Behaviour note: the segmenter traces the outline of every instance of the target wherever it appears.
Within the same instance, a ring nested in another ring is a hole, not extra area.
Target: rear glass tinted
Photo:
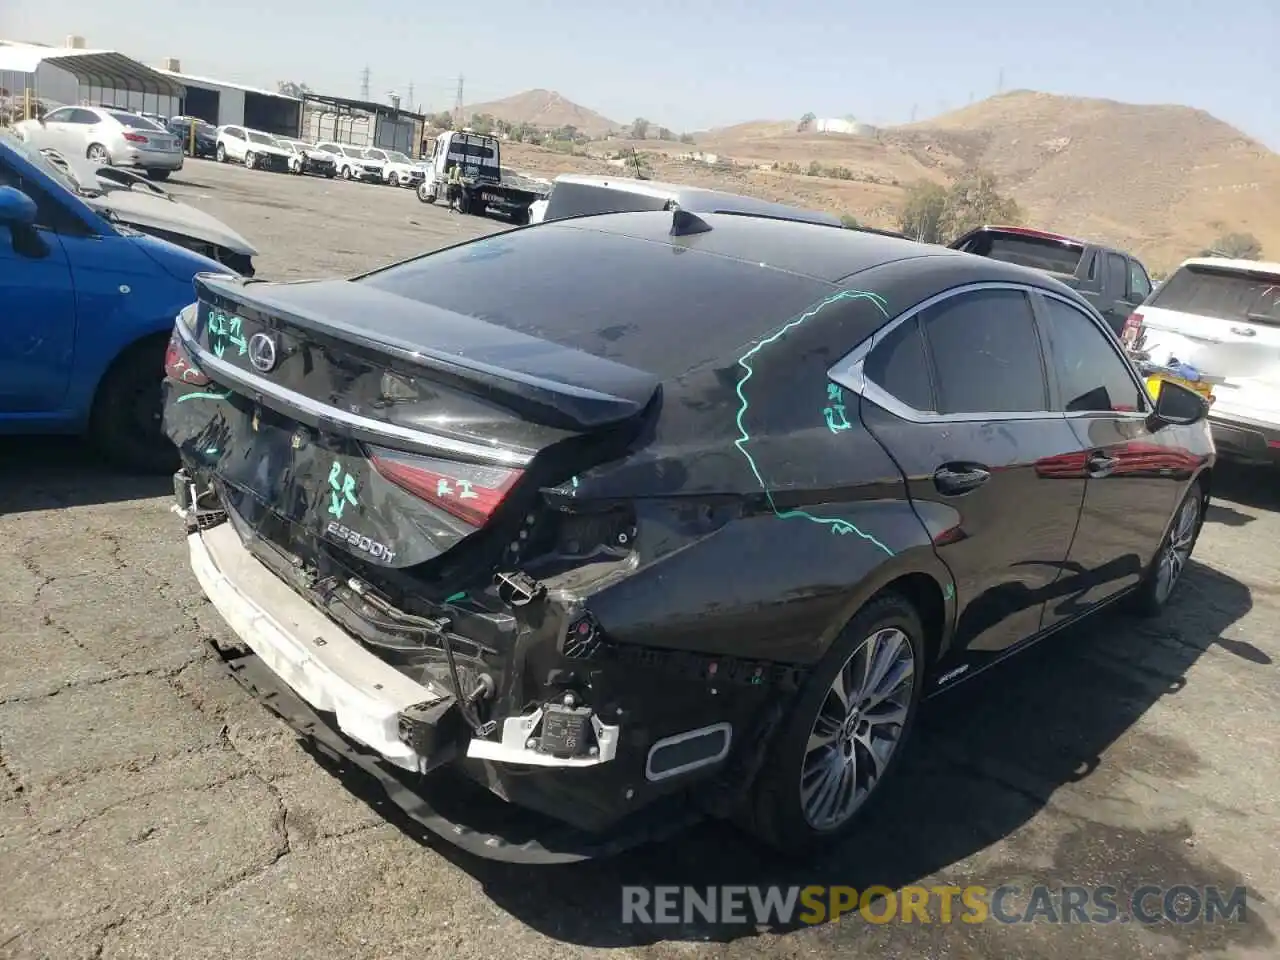
[[[964,245],[965,251],[997,260],[1036,269],[1074,275],[1084,251],[1083,246],[1044,238],[986,230]]]
[[[661,196],[655,197],[642,193],[621,189],[568,182],[561,182],[554,185],[548,199],[546,219],[551,220],[572,217],[638,211],[660,211],[666,209],[672,198]]]
[[[1209,266],[1182,266],[1158,288],[1150,301],[1150,306],[1224,320],[1280,325],[1280,276],[1257,271],[1230,270]]]
[[[109,116],[124,125],[136,129],[162,131],[163,127],[151,120],[137,115],[124,112],[108,111]]]
[[[739,261],[567,225],[553,225],[495,236],[427,255],[366,276],[358,281],[392,293],[625,364],[666,378],[708,361],[732,366],[748,342],[765,335],[833,291],[828,283]]]

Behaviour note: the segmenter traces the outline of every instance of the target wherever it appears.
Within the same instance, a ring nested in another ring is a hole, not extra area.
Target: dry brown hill
[[[539,88],[527,91],[499,100],[465,106],[462,113],[468,117],[477,114],[486,114],[513,124],[523,123],[545,129],[552,129],[570,125],[592,137],[600,137],[613,130],[621,129],[623,125],[569,100],[557,92]]]
[[[1269,256],[1280,257],[1280,155],[1205,112],[1182,106],[1126,104],[1108,100],[1075,98],[1015,90],[928,121],[885,131],[886,146],[916,152],[929,145],[964,163],[974,163],[993,171],[1025,210],[1030,221],[1050,227],[1127,244],[1154,260],[1175,260],[1197,251],[1223,232],[1242,231],[1256,234]]]
[[[966,167],[975,164],[993,171],[1023,209],[1028,223],[1122,245],[1140,255],[1152,269],[1167,270],[1226,232],[1248,232],[1257,236],[1268,259],[1280,259],[1280,155],[1203,111],[1179,106],[1148,106],[1015,90],[920,123],[882,129],[869,135],[835,135],[796,131],[796,121],[755,121],[695,134],[696,146],[669,142],[626,142],[648,156],[653,176],[848,214],[871,226],[894,226],[908,184],[923,177],[945,183]],[[591,146],[594,157],[570,156],[512,144],[514,161],[547,176],[560,172],[617,172],[602,160],[621,146],[613,141]],[[716,155],[716,164],[689,155],[693,150]],[[813,163],[824,175],[805,175]]]

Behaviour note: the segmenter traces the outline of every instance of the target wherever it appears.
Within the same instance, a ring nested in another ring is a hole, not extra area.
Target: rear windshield
[[[819,280],[765,268],[758,265],[565,224],[503,234],[431,254],[370,274],[358,281],[386,291],[608,359],[667,379],[708,361],[731,366],[746,343],[764,335],[833,291],[833,287]]]
[[[343,154],[349,157],[364,158],[364,155],[362,151],[354,147],[342,146],[340,148]]]
[[[1259,271],[1245,271],[1197,265],[1179,267],[1158,289],[1149,301],[1150,306],[1225,320],[1280,325],[1280,276]]]
[[[123,125],[134,129],[163,131],[163,127],[153,121],[138,115],[124,112],[108,111],[109,115]]]
[[[546,219],[550,220],[563,218],[635,211],[663,211],[672,200],[668,197],[656,197],[623,189],[566,182],[559,182],[554,185],[548,199]]]
[[[963,249],[967,252],[1001,261],[1045,271],[1074,275],[1083,254],[1083,246],[1045,238],[992,231],[984,231],[965,244]]]

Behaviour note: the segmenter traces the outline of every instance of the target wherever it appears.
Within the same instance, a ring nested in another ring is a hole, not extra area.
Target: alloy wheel
[[[1155,593],[1158,602],[1164,603],[1171,594],[1192,552],[1199,518],[1200,502],[1196,495],[1187,497],[1177,514],[1167,542],[1162,550],[1156,574]]]
[[[911,641],[901,629],[891,627],[878,630],[859,644],[836,675],[818,711],[808,739],[800,775],[801,806],[806,821],[815,831],[833,831],[847,823],[876,787],[901,739],[910,712],[916,679],[915,656]]]
[[[105,148],[98,144],[94,144],[89,147],[87,154],[87,159],[98,164],[109,164],[110,157]]]

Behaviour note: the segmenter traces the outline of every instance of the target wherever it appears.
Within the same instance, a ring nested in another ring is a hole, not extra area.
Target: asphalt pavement
[[[1223,468],[1214,506],[1178,599],[1161,620],[1139,623],[1114,614],[1044,644],[926,708],[898,777],[858,835],[808,866],[780,863],[722,824],[702,826],[679,839],[601,863],[530,870],[474,860],[406,824],[359,775],[324,763],[223,674],[205,652],[204,638],[228,633],[194,583],[166,481],[112,474],[76,441],[0,442],[0,934],[0,958],[369,958],[782,958],[939,957],[1101,958],[1277,957],[1280,953],[1280,629],[1280,485],[1273,474]],[[624,924],[621,887],[800,884],[1031,888],[1035,886],[1247,888],[1247,914],[1236,922],[999,923],[868,921],[859,914],[816,925]],[[501,224],[426,207],[408,191],[192,163],[167,186],[178,196],[224,219],[261,247],[259,276],[294,279],[356,272],[499,228]]]

